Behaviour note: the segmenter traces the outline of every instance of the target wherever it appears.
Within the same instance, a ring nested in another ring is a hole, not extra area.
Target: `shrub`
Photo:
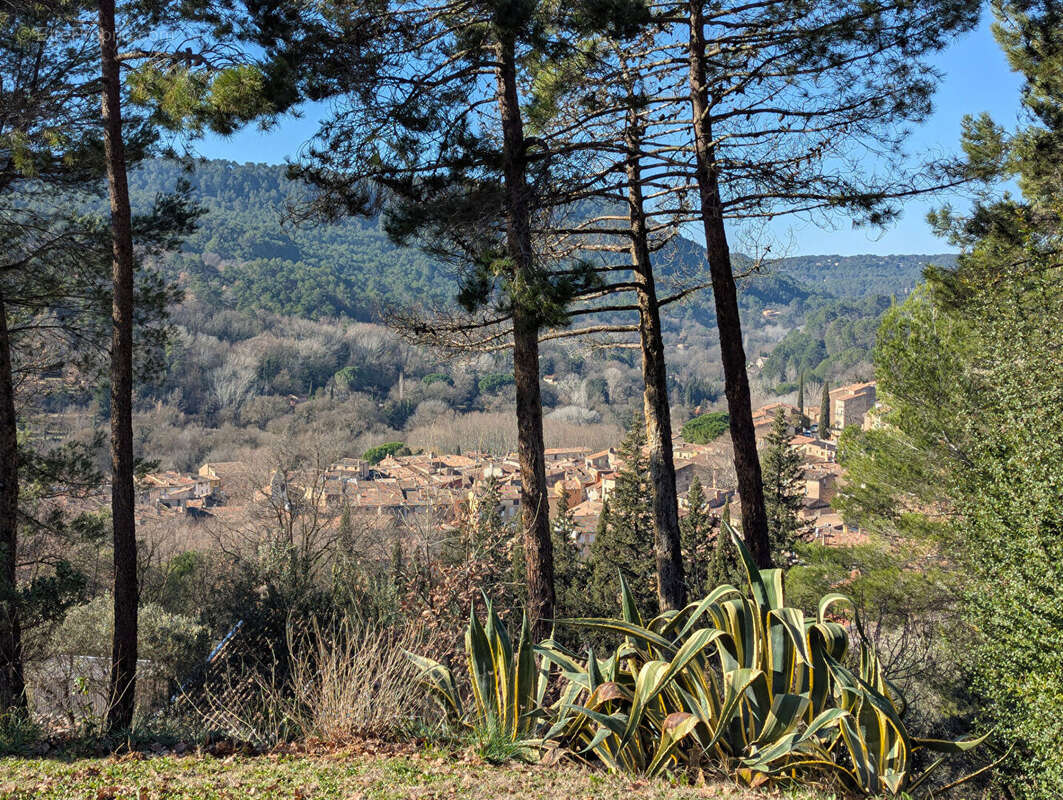
[[[273,647],[258,640],[244,643],[244,649],[253,649],[260,660],[256,666],[249,665],[250,657],[237,646],[228,659],[208,676],[201,690],[185,698],[201,726],[230,738],[264,746],[307,737],[334,744],[369,735],[389,739],[410,735],[423,718],[423,693],[415,680],[417,671],[406,656],[408,649],[431,646],[419,627],[409,627],[400,632],[388,627],[357,623],[347,616],[330,625],[313,616],[308,622],[287,621],[284,647]]]
[[[402,442],[389,442],[372,447],[366,450],[363,454],[363,459],[372,465],[377,464],[385,458],[395,454],[407,446]]]
[[[71,611],[51,639],[49,657],[34,665],[31,671],[37,713],[62,715],[71,721],[93,719],[106,708],[108,673],[113,624],[112,601],[110,595],[103,595]],[[209,633],[206,627],[190,617],[169,612],[153,602],[140,606],[138,625],[138,703],[143,711],[168,696],[176,684],[188,677],[203,661],[209,649]]]

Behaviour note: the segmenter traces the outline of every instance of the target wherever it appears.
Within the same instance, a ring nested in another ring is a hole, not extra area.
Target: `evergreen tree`
[[[558,617],[571,617],[582,616],[587,609],[586,592],[587,568],[581,556],[577,537],[579,529],[574,520],[569,505],[567,492],[562,492],[559,498],[555,516],[552,522],[552,531],[555,562],[555,575]]]
[[[805,414],[805,372],[801,371],[799,379],[799,384],[797,402],[800,424],[803,429],[809,426],[808,418]]]
[[[717,528],[711,556],[707,568],[706,583],[710,591],[718,586],[728,584],[744,591],[747,584],[747,575],[736,545],[721,523]],[[731,504],[729,499],[722,513],[721,522],[731,523]]]
[[[227,135],[244,123],[275,110],[264,94],[264,76],[233,43],[237,17],[231,4],[191,4],[169,0],[126,2],[96,1],[104,170],[110,203],[110,238],[112,265],[110,376],[111,388],[111,503],[114,555],[114,626],[109,697],[105,725],[111,731],[130,728],[135,702],[138,598],[132,413],[134,373],[134,330],[137,313],[135,279],[140,255],[136,248],[138,233],[129,193],[128,174],[131,162],[127,144],[142,136],[155,143],[164,133],[195,136],[208,130]],[[175,248],[179,237],[191,231],[195,218],[186,204],[177,203],[169,217],[170,250]],[[199,53],[171,48],[183,35],[208,51],[223,38],[230,52],[223,67]],[[138,117],[134,109],[146,106],[146,113]],[[119,47],[134,42],[136,48]]]
[[[401,538],[397,537],[392,548],[390,568],[389,569],[392,587],[395,591],[396,597],[401,597],[406,590],[407,586],[405,560]]]
[[[656,608],[655,563],[652,510],[648,501],[649,494],[648,465],[643,453],[645,434],[640,420],[633,422],[618,452],[624,465],[617,476],[615,487],[604,506],[588,561],[589,577],[588,593],[597,615],[608,615],[617,613],[619,596],[618,573],[623,575],[638,604],[640,611],[646,613]]]
[[[1004,759],[996,771],[1007,796],[1043,800],[1063,797],[1063,650],[1059,646],[1063,598],[1063,436],[1059,435],[1063,411],[1063,211],[1063,26],[1063,4],[1055,0],[1006,0],[993,4],[998,23],[995,32],[1013,68],[1022,75],[1026,126],[1010,133],[986,115],[963,120],[963,150],[970,159],[970,172],[987,183],[969,217],[956,217],[946,208],[930,219],[962,251],[955,270],[929,270],[926,283],[886,314],[876,342],[875,364],[886,424],[869,432],[851,428],[842,435],[842,457],[851,478],[838,503],[847,516],[874,530],[941,547],[941,563],[955,565],[975,643],[963,656],[972,673],[957,676],[958,692],[971,692],[980,730],[994,730],[987,745]]]
[[[692,601],[701,597],[711,588],[708,583],[709,562],[714,551],[711,539],[713,522],[706,503],[700,478],[695,476],[689,488],[687,498],[688,512],[681,525],[682,543],[682,551],[685,564],[684,574],[687,582],[688,596]]]
[[[804,527],[798,515],[804,497],[802,460],[799,453],[789,445],[792,439],[784,410],[780,409],[774,418],[772,428],[766,440],[766,445],[760,455],[764,480],[765,497],[774,562],[785,566],[792,557],[793,548]]]
[[[823,386],[819,416],[819,437],[826,440],[831,438],[830,411],[829,383],[825,381]]]

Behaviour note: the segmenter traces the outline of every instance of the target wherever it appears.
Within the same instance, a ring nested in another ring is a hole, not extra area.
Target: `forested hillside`
[[[875,336],[883,314],[890,306],[890,299],[881,295],[857,299],[843,299],[830,301],[808,314],[802,327],[789,332],[775,347],[763,365],[762,374],[766,379],[781,382],[797,382],[802,374],[822,381],[836,377],[851,368],[867,361],[875,342]]]
[[[865,297],[877,295],[908,294],[920,281],[924,270],[929,263],[946,269],[955,266],[956,258],[954,254],[914,255],[892,255],[884,256],[864,254],[851,256],[828,255],[806,256],[781,259],[770,263],[769,267],[807,283],[818,291],[825,291],[841,297]]]
[[[380,304],[409,302],[440,303],[452,301],[456,284],[448,269],[416,249],[395,247],[375,220],[350,219],[334,224],[295,224],[287,213],[304,196],[299,186],[288,181],[284,165],[245,164],[216,160],[198,161],[189,169],[173,161],[155,160],[142,165],[130,176],[133,200],[145,206],[159,193],[170,191],[180,177],[190,181],[193,196],[208,212],[172,263],[188,293],[207,302],[243,311],[265,311],[313,319],[344,317],[362,321],[376,320]],[[746,312],[758,314],[766,308],[791,309],[799,317],[829,296],[854,297],[907,292],[915,283],[928,255],[877,257],[810,256],[770,262],[741,282]],[[661,259],[663,280],[700,275],[704,270],[702,247],[689,239],[680,239]],[[692,318],[707,326],[714,324],[711,305],[703,296],[672,312],[673,321]]]

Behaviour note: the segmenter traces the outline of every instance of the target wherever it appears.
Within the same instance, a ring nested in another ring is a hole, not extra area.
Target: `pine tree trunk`
[[[629,218],[632,241],[632,261],[636,280],[644,387],[644,412],[654,515],[654,530],[658,604],[661,611],[683,608],[687,599],[683,568],[666,367],[658,301],[648,243],[641,181],[637,121],[632,111],[629,115],[626,142],[628,153],[626,171],[628,184]]]
[[[763,568],[771,566],[771,551],[760,466],[757,451],[736,287],[732,270],[718,179],[708,97],[702,3],[692,0],[689,6],[689,76],[696,157],[696,175],[719,334],[736,474],[741,502],[743,536],[756,563]]]
[[[518,454],[521,472],[521,508],[529,613],[533,640],[538,641],[549,637],[554,615],[555,597],[553,558],[546,479],[539,360],[539,321],[534,311],[518,300],[515,305],[513,324],[514,348],[513,352],[518,436]],[[513,41],[503,41],[500,46],[500,65],[497,77],[499,106],[502,126],[504,171],[507,196],[507,249],[518,285],[523,284],[533,269],[533,263],[523,127],[517,87]]]
[[[17,419],[15,410],[10,341],[4,298],[0,295],[0,553],[2,560],[0,567],[0,667],[0,715],[11,709],[26,709],[26,701],[16,577],[17,567],[17,538],[19,487],[17,440]]]
[[[138,598],[134,503],[134,476],[132,414],[134,259],[131,225],[131,210],[128,190],[121,115],[121,78],[117,50],[114,0],[99,0],[99,31],[103,87],[102,112],[110,204],[113,263],[111,378],[112,511],[114,547],[114,627],[108,709],[105,724],[110,732],[130,727],[134,711],[137,653],[137,610]]]

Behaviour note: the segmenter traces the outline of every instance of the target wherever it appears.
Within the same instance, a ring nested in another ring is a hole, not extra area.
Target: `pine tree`
[[[625,464],[616,478],[616,486],[604,506],[588,562],[590,574],[588,592],[596,614],[616,614],[619,594],[618,573],[623,575],[641,611],[648,612],[656,608],[655,563],[653,543],[653,519],[649,501],[648,465],[644,456],[645,433],[640,420],[633,422],[618,454]]]
[[[831,439],[830,408],[829,383],[825,381],[823,387],[819,417],[819,437],[822,439]]]
[[[803,476],[802,461],[799,453],[790,446],[791,437],[785,412],[780,409],[773,420],[773,425],[760,456],[764,481],[766,509],[769,521],[769,530],[775,563],[785,565],[790,561],[794,544],[804,527],[798,515],[804,496],[802,484]]]
[[[688,512],[681,525],[682,549],[685,566],[684,570],[689,598],[693,600],[700,598],[712,587],[708,585],[709,562],[714,550],[711,542],[712,522],[705,499],[700,478],[695,476],[689,488],[687,496]]]

